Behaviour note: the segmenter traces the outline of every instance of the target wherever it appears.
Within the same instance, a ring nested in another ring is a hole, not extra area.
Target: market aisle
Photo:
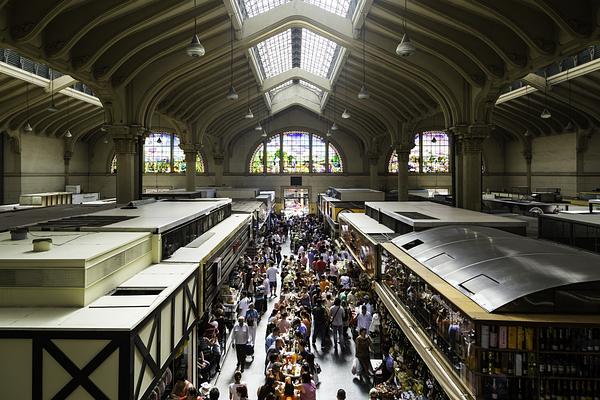
[[[368,397],[369,388],[353,380],[351,369],[354,352],[354,345],[352,344],[350,349],[343,353],[330,351],[325,353],[321,352],[319,346],[314,350],[317,362],[321,365],[322,371],[320,375],[321,384],[317,392],[317,400],[334,400],[338,389],[343,388],[347,393],[347,399],[352,400],[364,399]],[[264,345],[267,321],[264,317],[259,324],[257,330],[254,362],[247,365],[242,379],[248,384],[249,399],[256,399],[257,388],[264,383],[264,368],[265,352]],[[233,380],[233,376],[236,369],[236,357],[234,348],[230,348],[221,372],[217,379],[216,385],[221,393],[220,400],[225,400],[229,398],[228,387]],[[290,255],[289,241],[282,246],[282,255]],[[277,299],[270,299],[266,316],[270,314]]]

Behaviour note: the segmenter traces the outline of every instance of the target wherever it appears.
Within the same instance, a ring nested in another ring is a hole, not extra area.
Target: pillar
[[[195,180],[196,176],[196,156],[197,152],[193,149],[184,149],[186,165],[186,191],[191,192],[196,191],[196,184]]]
[[[462,137],[468,133],[468,129],[467,125],[458,125],[451,128],[453,148],[453,162],[452,166],[453,182],[452,192],[455,206],[460,208],[464,207],[463,190],[463,160]]]
[[[462,187],[463,191],[462,195],[463,207],[464,208],[476,211],[481,211],[482,183],[482,144],[489,132],[489,126],[482,124],[469,125],[468,135],[462,137],[462,162],[463,168],[462,172],[463,182]]]
[[[409,160],[410,150],[403,146],[399,146],[396,151],[398,156],[398,201],[408,201],[408,168],[409,170],[408,164]]]
[[[215,186],[219,187],[224,185],[223,184],[224,160],[224,156],[222,153],[218,153],[213,155],[214,164],[215,176]]]
[[[526,178],[527,194],[531,194],[532,192],[532,154],[531,148],[523,150],[523,155],[526,162]]]
[[[585,170],[584,163],[584,155],[588,148],[589,140],[589,132],[578,132],[576,139],[576,193],[590,189],[586,184]]]
[[[70,161],[72,157],[72,152],[67,150],[68,151],[65,151],[63,156],[64,164],[64,186],[69,185],[70,177],[69,178],[70,170]]]
[[[116,186],[117,204],[125,204],[131,201],[139,199],[141,195],[139,188],[139,183],[141,179],[141,172],[136,162],[138,147],[138,138],[143,132],[140,126],[133,125],[129,126],[125,125],[113,125],[107,127],[108,133],[112,136],[115,147],[115,151],[118,165]]]
[[[378,156],[374,155],[370,155],[368,159],[369,165],[369,187],[374,190],[378,190],[379,187],[378,182],[378,163],[379,159]]]

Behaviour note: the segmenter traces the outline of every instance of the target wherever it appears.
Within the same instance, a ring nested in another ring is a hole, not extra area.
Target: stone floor
[[[317,392],[317,398],[335,400],[338,389],[342,388],[346,391],[348,400],[366,399],[370,388],[353,379],[351,368],[354,352],[354,344],[343,353],[331,350],[325,353],[321,352],[319,342],[317,342],[317,349],[313,349],[317,361],[323,370],[319,376],[321,383]],[[247,364],[242,380],[248,384],[250,399],[256,399],[257,390],[264,382],[264,369],[265,351],[264,344],[267,322],[264,317],[258,326],[257,331],[254,362]],[[228,352],[223,368],[215,383],[221,393],[220,400],[229,399],[228,386],[233,381],[233,377],[236,367],[236,360],[235,351],[232,347]],[[270,299],[268,314],[269,316],[276,299]],[[289,244],[283,247],[283,254],[289,254]]]

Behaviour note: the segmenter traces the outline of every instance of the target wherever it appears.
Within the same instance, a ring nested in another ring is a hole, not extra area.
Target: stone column
[[[526,163],[526,183],[528,194],[532,193],[532,155],[531,147],[524,149],[523,153]]]
[[[70,161],[72,157],[73,153],[72,152],[67,150],[68,151],[65,151],[63,156],[64,164],[64,186],[69,185],[69,184],[70,176],[69,178],[70,170]]]
[[[378,190],[379,187],[378,182],[378,163],[379,159],[378,155],[370,154],[368,158],[369,166],[369,187],[374,190]]]
[[[219,187],[223,186],[224,158],[224,154],[222,153],[217,153],[213,155],[214,164],[215,176],[215,186]]]
[[[454,157],[452,170],[454,178],[452,190],[455,206],[460,208],[464,207],[463,190],[463,162],[462,137],[467,134],[468,129],[467,125],[458,125],[449,129],[452,131]]]
[[[588,148],[589,140],[589,132],[578,132],[576,139],[576,193],[583,191],[590,189],[591,188],[586,187],[584,160],[585,159],[584,155]]]
[[[197,152],[193,149],[185,148],[184,151],[185,155],[186,167],[186,191],[191,192],[196,190],[196,184],[195,180],[196,176],[196,158]]]
[[[396,150],[398,157],[398,201],[408,201],[408,166],[410,151],[410,149],[408,149],[404,146],[398,146]]]
[[[141,179],[140,172],[136,165],[136,154],[138,139],[138,135],[143,132],[137,126],[117,125],[107,126],[108,133],[112,136],[115,147],[115,151],[118,163],[116,188],[117,198],[117,204],[124,204],[139,199],[141,194],[138,189],[138,179]]]
[[[469,126],[469,131],[467,136],[463,136],[462,141],[462,148],[463,182],[462,186],[463,192],[462,197],[464,208],[476,211],[481,211],[482,193],[482,144],[489,132],[489,126],[481,124]]]

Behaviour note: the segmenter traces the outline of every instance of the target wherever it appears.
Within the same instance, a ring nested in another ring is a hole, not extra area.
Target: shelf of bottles
[[[454,371],[479,399],[510,400],[518,399],[587,400],[600,400],[600,327],[544,326],[528,324],[524,319],[521,323],[516,317],[511,323],[472,320],[410,269],[386,251],[381,250],[381,269],[382,283],[395,293],[398,300],[402,302],[454,367]]]
[[[378,300],[378,309],[381,310],[381,344],[382,348],[390,349],[390,355],[394,358],[395,374],[393,380],[398,392],[395,393],[395,398],[408,399],[414,398],[434,400],[447,400],[448,397],[430,372],[426,364],[419,355],[401,329],[382,303]],[[394,390],[385,389],[385,385],[375,387],[385,393],[390,393]]]

